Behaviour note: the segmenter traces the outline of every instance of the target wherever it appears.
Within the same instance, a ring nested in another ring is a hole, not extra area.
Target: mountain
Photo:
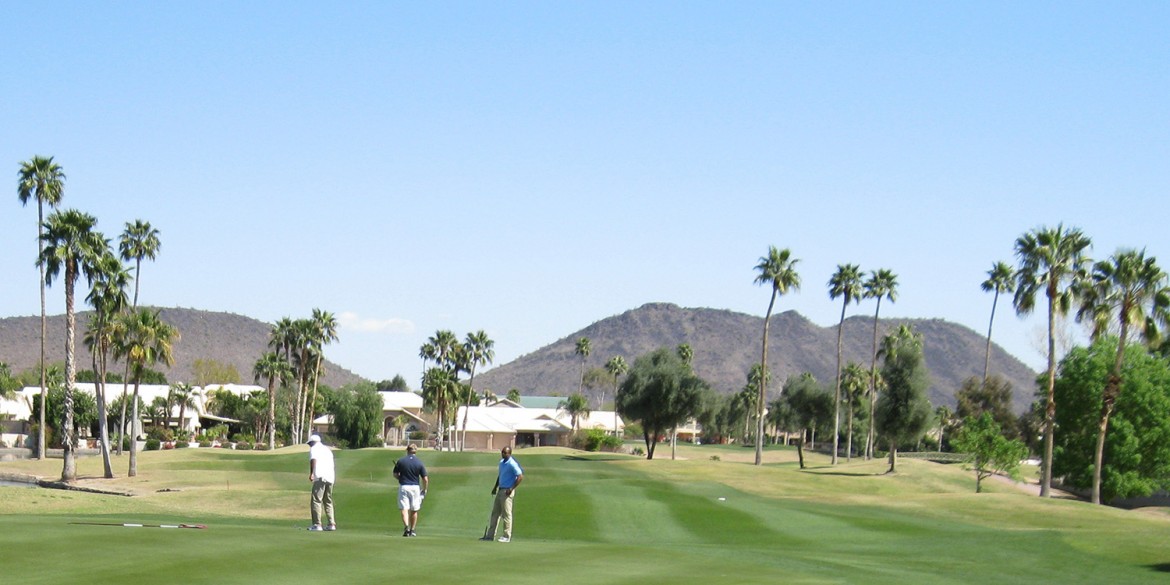
[[[631,366],[635,358],[661,347],[688,343],[694,351],[693,366],[697,374],[722,393],[738,392],[744,387],[750,367],[760,359],[763,318],[725,310],[702,308],[683,308],[667,303],[652,303],[600,321],[511,362],[477,374],[476,390],[490,389],[501,395],[516,387],[522,394],[567,395],[579,389],[582,359],[574,353],[577,339],[589,337],[592,349],[586,366],[600,367],[613,356],[622,355]],[[880,319],[878,329],[881,336],[906,323],[923,335],[925,358],[933,380],[928,394],[932,404],[955,407],[954,394],[966,378],[982,375],[987,338],[966,327],[938,319]],[[769,328],[769,370],[778,387],[783,380],[806,371],[831,387],[835,382],[837,326],[819,327],[794,311],[773,315]],[[1004,376],[1013,386],[1013,411],[1024,412],[1032,401],[1037,373],[993,343],[990,373]],[[853,316],[844,322],[842,363],[857,362],[868,368],[873,355],[873,317]]]
[[[227,313],[175,308],[162,308],[159,318],[178,329],[181,338],[173,344],[174,365],[169,369],[160,364],[151,367],[164,373],[170,382],[193,381],[193,365],[196,360],[212,360],[234,366],[240,375],[240,383],[253,384],[252,368],[256,360],[266,351],[272,325],[248,317]],[[40,316],[0,318],[0,361],[8,364],[14,374],[38,366],[40,352]],[[52,363],[64,363],[65,315],[55,315],[47,318],[46,361]],[[83,341],[90,315],[88,311],[77,314],[76,350],[79,370],[92,369],[92,358]],[[335,387],[361,381],[361,377],[326,360],[322,384]],[[111,370],[121,374],[123,366],[113,366]]]

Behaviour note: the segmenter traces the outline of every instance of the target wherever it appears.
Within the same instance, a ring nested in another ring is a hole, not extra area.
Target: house
[[[570,416],[562,410],[555,408],[528,408],[507,400],[501,400],[487,406],[460,407],[450,431],[462,433],[464,416],[467,420],[465,448],[495,450],[507,446],[517,447],[528,446],[567,446],[572,429]],[[621,418],[612,411],[592,411],[590,415],[581,417],[577,424],[580,429],[601,429],[607,433],[622,432],[624,428]]]
[[[379,391],[383,404],[382,420],[382,436],[385,444],[399,446],[408,441],[411,433],[429,431],[432,424],[421,415],[424,403],[422,396],[413,392]],[[312,426],[315,433],[328,434],[332,431],[333,418],[331,413],[315,418]]]

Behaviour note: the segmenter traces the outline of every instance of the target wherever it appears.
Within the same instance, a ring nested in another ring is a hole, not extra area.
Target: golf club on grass
[[[160,528],[176,528],[199,529],[206,529],[208,526],[201,524],[151,524],[129,523],[112,523],[90,522],[71,522],[71,524],[78,525],[112,526],[119,527],[137,527]]]

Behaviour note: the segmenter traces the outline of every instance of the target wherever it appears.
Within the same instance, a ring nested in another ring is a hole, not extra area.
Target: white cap
[[[321,439],[319,435],[315,434],[314,434],[309,437],[307,443],[311,445],[312,444],[321,442]]]

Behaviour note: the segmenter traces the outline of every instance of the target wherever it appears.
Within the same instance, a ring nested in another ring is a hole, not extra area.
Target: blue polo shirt
[[[499,487],[502,489],[511,489],[515,487],[517,477],[523,474],[523,470],[513,457],[501,460],[499,464]]]
[[[427,476],[426,468],[422,462],[413,455],[408,455],[401,458],[396,462],[393,472],[399,481],[400,485],[419,485],[421,478]]]

